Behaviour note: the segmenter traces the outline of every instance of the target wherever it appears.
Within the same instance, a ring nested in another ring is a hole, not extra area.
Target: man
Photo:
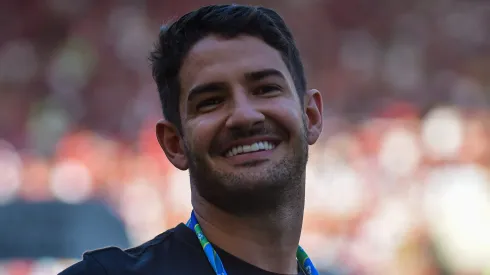
[[[189,221],[165,232],[145,244],[125,251],[113,247],[85,253],[82,261],[65,270],[61,275],[82,274],[232,274],[318,274],[310,260],[299,246],[304,208],[305,184],[305,171],[308,155],[308,146],[316,142],[322,130],[322,100],[318,90],[307,90],[303,67],[291,33],[279,15],[270,9],[235,5],[206,6],[187,14],[161,31],[155,51],[151,55],[154,77],[157,84],[165,119],[157,123],[156,132],[160,144],[167,157],[176,168],[183,170],[189,169],[193,209]]]

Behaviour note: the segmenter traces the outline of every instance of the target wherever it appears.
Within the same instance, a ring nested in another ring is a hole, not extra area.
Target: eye
[[[276,85],[265,85],[263,86],[262,86],[257,89],[256,90],[255,94],[268,96],[272,96],[281,93],[281,87],[280,87]]]
[[[222,98],[218,97],[213,97],[200,101],[196,106],[196,110],[200,112],[207,112],[211,111],[217,107],[217,106],[223,102]]]

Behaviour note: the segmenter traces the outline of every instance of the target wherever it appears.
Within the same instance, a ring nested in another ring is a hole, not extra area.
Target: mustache
[[[285,130],[270,123],[262,123],[247,127],[239,127],[231,128],[223,132],[218,136],[214,140],[211,145],[211,151],[219,154],[223,149],[223,147],[230,143],[240,139],[256,137],[257,136],[272,136],[277,137],[283,140],[287,138],[288,134]]]

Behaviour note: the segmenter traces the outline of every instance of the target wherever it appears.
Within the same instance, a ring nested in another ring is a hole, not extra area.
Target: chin
[[[284,161],[260,160],[250,160],[252,161],[247,161],[236,164],[225,163],[221,162],[217,165],[212,170],[217,172],[218,174],[227,175],[231,176],[235,178],[240,178],[248,182],[261,181],[265,179],[269,175],[274,174],[282,167],[281,163]]]
[[[299,190],[302,185],[302,172],[301,165],[296,164],[289,159],[285,158],[280,161],[257,164],[253,163],[238,167],[234,167],[221,162],[217,163],[208,163],[208,166],[201,162],[202,165],[194,164],[190,172],[193,179],[193,183],[201,197],[210,203],[223,210],[238,215],[245,215],[253,213],[261,213],[276,208],[285,197],[293,194],[300,194]]]

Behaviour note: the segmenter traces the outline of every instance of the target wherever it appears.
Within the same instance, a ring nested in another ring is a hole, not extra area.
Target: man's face
[[[198,42],[191,50],[184,61],[180,73],[181,92],[180,101],[183,141],[193,187],[204,199],[222,209],[236,214],[246,211],[253,211],[254,206],[259,210],[269,203],[271,208],[284,190],[302,188],[308,152],[306,114],[296,91],[292,78],[279,52],[259,39],[251,36],[240,36],[231,40],[210,35]]]

